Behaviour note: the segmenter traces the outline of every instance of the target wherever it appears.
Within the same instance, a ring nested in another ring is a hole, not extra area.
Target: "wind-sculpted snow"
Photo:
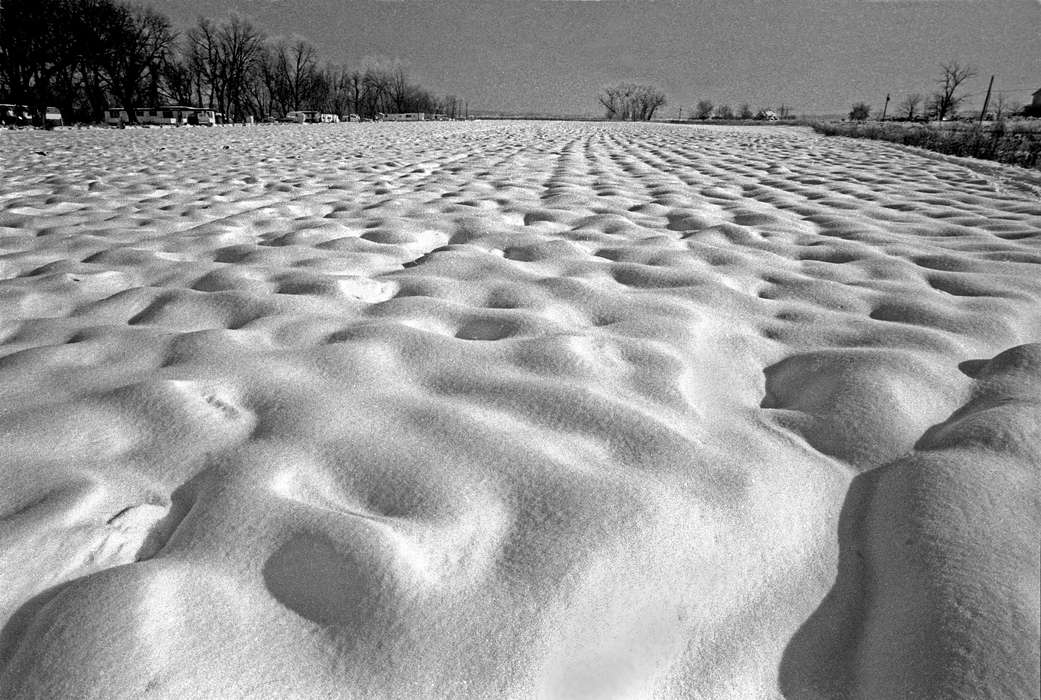
[[[1041,350],[1041,178],[1022,171],[779,127],[478,122],[0,133],[0,697],[676,697],[736,698],[1029,697],[1038,695]]]

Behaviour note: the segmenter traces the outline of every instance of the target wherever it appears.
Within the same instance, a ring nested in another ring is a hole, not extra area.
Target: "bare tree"
[[[652,119],[656,111],[667,102],[665,95],[655,87],[647,85],[625,84],[603,88],[597,98],[605,109],[607,118],[612,120],[635,121],[648,121]]]
[[[639,119],[648,121],[653,119],[655,112],[667,103],[665,94],[656,88],[649,86],[640,86],[638,101],[640,106],[639,115]]]
[[[459,99],[454,95],[447,95],[440,101],[439,110],[441,112],[450,119],[456,119],[459,111]]]
[[[262,66],[264,54],[264,36],[246,19],[234,13],[219,24],[201,17],[196,26],[188,32],[190,62],[204,79],[205,87],[200,84],[199,103],[204,102],[202,92],[206,93],[206,105],[222,112],[231,120],[241,120],[248,114],[260,111],[254,100],[255,91],[253,82],[262,80]]]
[[[732,108],[728,105],[718,105],[715,110],[715,114],[717,118],[729,120],[734,118],[734,113]]]
[[[387,95],[395,112],[403,112],[412,111],[408,103],[412,87],[409,82],[407,72],[405,68],[399,61],[395,61],[393,66],[386,72],[386,81]]]
[[[914,93],[906,96],[897,107],[907,120],[913,120],[915,117],[919,106],[922,101],[922,95],[918,93]]]
[[[411,87],[408,83],[407,76],[400,61],[382,56],[368,56],[363,59],[360,71],[360,92],[358,96],[359,113],[369,118],[375,118],[381,113],[397,111],[407,111],[409,94]],[[350,91],[354,89],[352,75]]]
[[[743,120],[750,120],[754,118],[755,114],[751,107],[749,103],[745,103],[740,106],[739,112],[739,118]]]
[[[326,109],[332,113],[339,115],[348,115],[351,111],[350,73],[345,68],[331,64],[327,64],[321,74],[323,80],[327,86],[328,92],[326,100]]]
[[[0,5],[0,90],[10,101],[32,105],[51,104],[59,82],[76,82],[78,70],[85,61],[90,62],[92,24],[98,8],[111,6],[110,0],[1,0]]]
[[[942,88],[933,95],[936,118],[940,120],[955,116],[960,105],[966,98],[966,96],[957,96],[956,92],[963,82],[977,75],[975,70],[967,66],[961,66],[956,60],[941,65],[942,77],[938,82]]]
[[[186,33],[187,51],[186,59],[190,69],[197,76],[195,101],[197,105],[213,108],[223,108],[222,61],[218,38],[218,26],[210,19],[200,17],[196,25]]]
[[[388,109],[386,102],[389,89],[388,85],[389,79],[388,74],[377,66],[369,66],[363,74],[362,85],[361,103],[365,112],[369,118],[376,118],[384,109]]]
[[[213,108],[233,120],[273,114],[276,109],[313,109],[341,114],[362,113],[372,117],[382,111],[441,111],[456,116],[461,108],[453,95],[441,100],[409,79],[403,63],[393,59],[367,59],[354,70],[328,65],[319,68],[317,50],[302,38],[270,44],[248,20],[233,14],[222,20],[200,18],[179,43],[165,15],[120,0],[0,0],[0,98],[37,109],[57,105],[68,118],[102,119],[104,109],[119,103],[135,121],[136,107],[169,101]],[[651,118],[665,97],[650,87],[626,86],[625,119]]]
[[[364,93],[364,74],[358,70],[354,70],[347,73],[345,77],[345,88],[350,112],[362,116],[363,111],[362,104],[362,97]]]
[[[123,4],[109,5],[96,24],[99,45],[104,47],[97,57],[102,75],[110,91],[121,103],[131,123],[136,122],[136,109],[143,100],[156,106],[161,72],[174,39],[168,19],[150,9],[142,9]]]
[[[1005,95],[998,93],[995,97],[992,103],[995,111],[995,119],[1000,120],[1004,117],[1017,115],[1023,111],[1022,106],[1017,102],[1008,99]]]
[[[711,118],[714,106],[712,102],[708,100],[702,100],[697,103],[695,110],[694,108],[695,117],[702,120]]]
[[[599,101],[606,111],[606,119],[611,120],[624,119],[623,108],[624,110],[624,98],[620,86],[611,86],[603,89],[598,96]]]
[[[250,110],[248,95],[250,82],[259,79],[259,67],[263,52],[264,37],[247,19],[233,13],[221,26],[218,36],[222,62],[222,79],[224,86],[225,107],[223,111],[234,121],[243,120]]]
[[[315,86],[317,71],[316,48],[304,39],[298,37],[288,42],[283,40],[276,43],[268,60],[273,62],[273,66],[266,66],[264,70],[266,79],[273,78],[276,99],[286,111],[302,109],[305,102],[314,102],[314,96],[310,94]],[[273,71],[273,76],[268,76],[267,71]]]
[[[193,102],[199,77],[191,65],[188,51],[174,43],[172,51],[163,64],[161,70],[165,94],[169,100],[176,104],[189,105]]]

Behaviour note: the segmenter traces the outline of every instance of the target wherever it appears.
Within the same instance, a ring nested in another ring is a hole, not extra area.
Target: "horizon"
[[[595,96],[601,87],[622,82],[646,83],[662,89],[668,100],[660,116],[674,118],[703,99],[736,107],[747,101],[754,109],[787,105],[798,115],[845,114],[856,101],[880,109],[888,92],[894,105],[909,93],[931,94],[945,62],[954,61],[975,67],[977,76],[965,83],[966,109],[980,108],[990,75],[994,75],[994,94],[1024,105],[1041,85],[1041,3],[1035,1],[981,2],[970,0],[781,0],[765,5],[750,0],[642,3],[613,1],[519,0],[509,3],[451,0],[436,3],[411,0],[364,0],[344,6],[330,0],[188,0],[155,0],[149,5],[169,16],[175,27],[185,29],[202,16],[218,18],[237,11],[270,36],[301,36],[315,45],[323,62],[357,66],[365,57],[380,56],[403,60],[414,80],[440,95],[455,95],[475,112],[593,117],[601,113]]]

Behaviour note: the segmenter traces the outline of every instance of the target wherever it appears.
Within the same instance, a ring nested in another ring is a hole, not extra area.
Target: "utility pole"
[[[989,82],[987,91],[983,107],[979,119],[979,123],[981,126],[988,106],[991,94],[991,90],[993,83],[994,79],[994,75],[992,75]]]
[[[881,118],[880,120],[884,122],[886,116],[888,105],[890,101],[890,95],[891,94],[887,93]]]

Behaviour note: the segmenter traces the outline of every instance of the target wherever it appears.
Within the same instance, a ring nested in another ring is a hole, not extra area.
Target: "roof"
[[[135,107],[135,110],[153,110],[157,109],[164,110],[176,110],[207,111],[214,111],[214,108],[208,107],[200,107],[177,105],[169,105],[149,106],[148,105]],[[121,106],[112,106],[107,108],[108,110],[115,111],[125,111],[125,108]]]

